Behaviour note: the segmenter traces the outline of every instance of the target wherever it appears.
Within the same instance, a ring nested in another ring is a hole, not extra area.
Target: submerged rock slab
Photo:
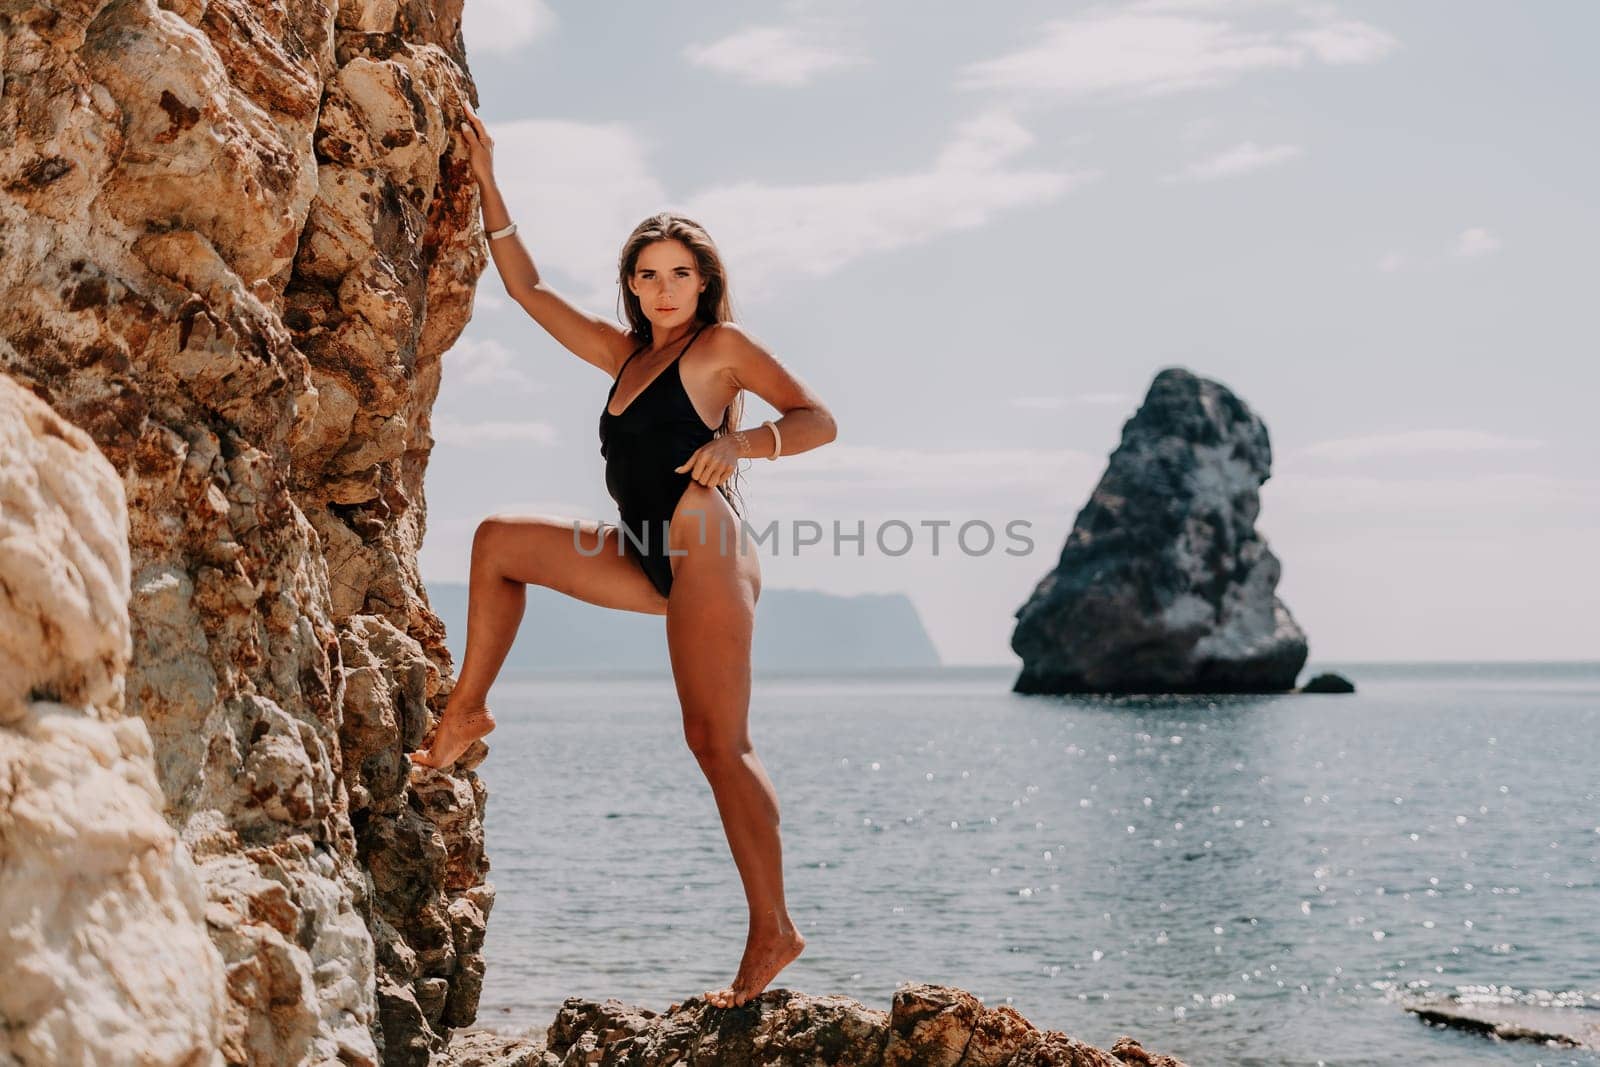
[[[1119,1037],[1110,1053],[1079,1041],[1060,1031],[1040,1030],[1009,1006],[986,1007],[972,993],[953,987],[909,983],[895,992],[891,1012],[870,1009],[848,997],[809,995],[782,988],[771,989],[739,1008],[718,1008],[695,996],[661,1014],[613,999],[597,1002],[569,997],[550,1026],[544,1041],[478,1032],[458,1034],[434,1067],[670,1067],[675,1064],[699,1067],[813,1067],[1049,1067],[1184,1067],[1180,1060],[1147,1051],[1131,1037]]]
[[[1256,530],[1260,487],[1270,475],[1271,453],[1266,427],[1244,402],[1223,385],[1174,366],[1156,375],[1139,410],[1124,424],[1121,441],[1088,503],[1081,509],[1056,564],[1018,610],[1010,646],[1024,661],[1013,691],[1025,693],[1174,693],[1285,692],[1291,688],[1308,652],[1307,639],[1275,592],[1281,565]]]
[[[1516,1040],[1587,1049],[1600,1050],[1600,1009],[1581,1007],[1546,1007],[1529,1004],[1471,1003],[1448,996],[1412,999],[1403,1003],[1403,1007],[1428,1023],[1476,1032],[1504,1040]]]

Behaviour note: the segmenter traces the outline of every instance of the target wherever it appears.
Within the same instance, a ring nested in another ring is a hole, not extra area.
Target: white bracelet
[[[761,425],[771,427],[775,440],[775,444],[772,454],[767,457],[770,460],[777,460],[781,451],[781,435],[776,424],[770,420],[765,420]]]
[[[497,230],[490,231],[486,234],[489,239],[495,239],[512,235],[517,231],[517,224],[513,221],[505,227]]]

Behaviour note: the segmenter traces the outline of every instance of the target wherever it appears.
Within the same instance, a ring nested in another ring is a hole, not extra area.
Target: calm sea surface
[[[1600,1064],[1600,1056],[1431,1028],[1398,1006],[1402,994],[1460,992],[1522,1004],[1567,1004],[1600,1019],[1600,664],[1319,664],[1357,682],[1355,696],[1076,699],[1013,696],[1006,668],[828,678],[756,677],[751,736],[780,796],[787,898],[809,947],[773,984],[813,994],[843,993],[885,1011],[899,982],[953,984],[1105,1048],[1122,1032],[1194,1064]],[[490,696],[500,724],[480,773],[489,788],[487,841],[498,898],[489,921],[481,1025],[546,1027],[564,996],[615,997],[656,1010],[732,979],[744,942],[746,906],[710,790],[685,744],[671,679],[505,676]]]

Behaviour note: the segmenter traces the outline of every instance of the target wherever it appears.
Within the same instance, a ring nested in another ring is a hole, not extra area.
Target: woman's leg
[[[759,562],[753,545],[745,555],[738,550],[738,519],[719,493],[693,483],[681,499],[671,525],[671,546],[687,554],[669,558],[674,576],[667,611],[666,627],[671,661],[683,715],[685,739],[711,785],[732,854],[740,874],[749,907],[747,941],[737,975],[729,987],[706,993],[711,1004],[729,1008],[760,994],[782,968],[800,954],[805,943],[788,914],[784,897],[778,802],[775,791],[750,742],[747,727],[754,611],[760,588]],[[694,509],[703,510],[705,536],[702,544],[700,519]]]
[[[411,755],[412,763],[437,768],[449,767],[477,740],[494,729],[494,718],[485,705],[486,696],[512,644],[524,612],[527,585],[541,585],[596,605],[659,615],[666,613],[667,601],[650,582],[636,560],[618,553],[618,528],[597,521],[538,515],[534,516],[490,516],[477,527],[471,553],[466,649],[456,684],[431,743]]]

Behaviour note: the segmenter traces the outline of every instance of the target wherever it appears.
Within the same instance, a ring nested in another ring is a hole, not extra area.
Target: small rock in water
[[[1312,677],[1296,691],[1303,693],[1352,693],[1356,690],[1354,684],[1343,676],[1333,672],[1323,672]]]

